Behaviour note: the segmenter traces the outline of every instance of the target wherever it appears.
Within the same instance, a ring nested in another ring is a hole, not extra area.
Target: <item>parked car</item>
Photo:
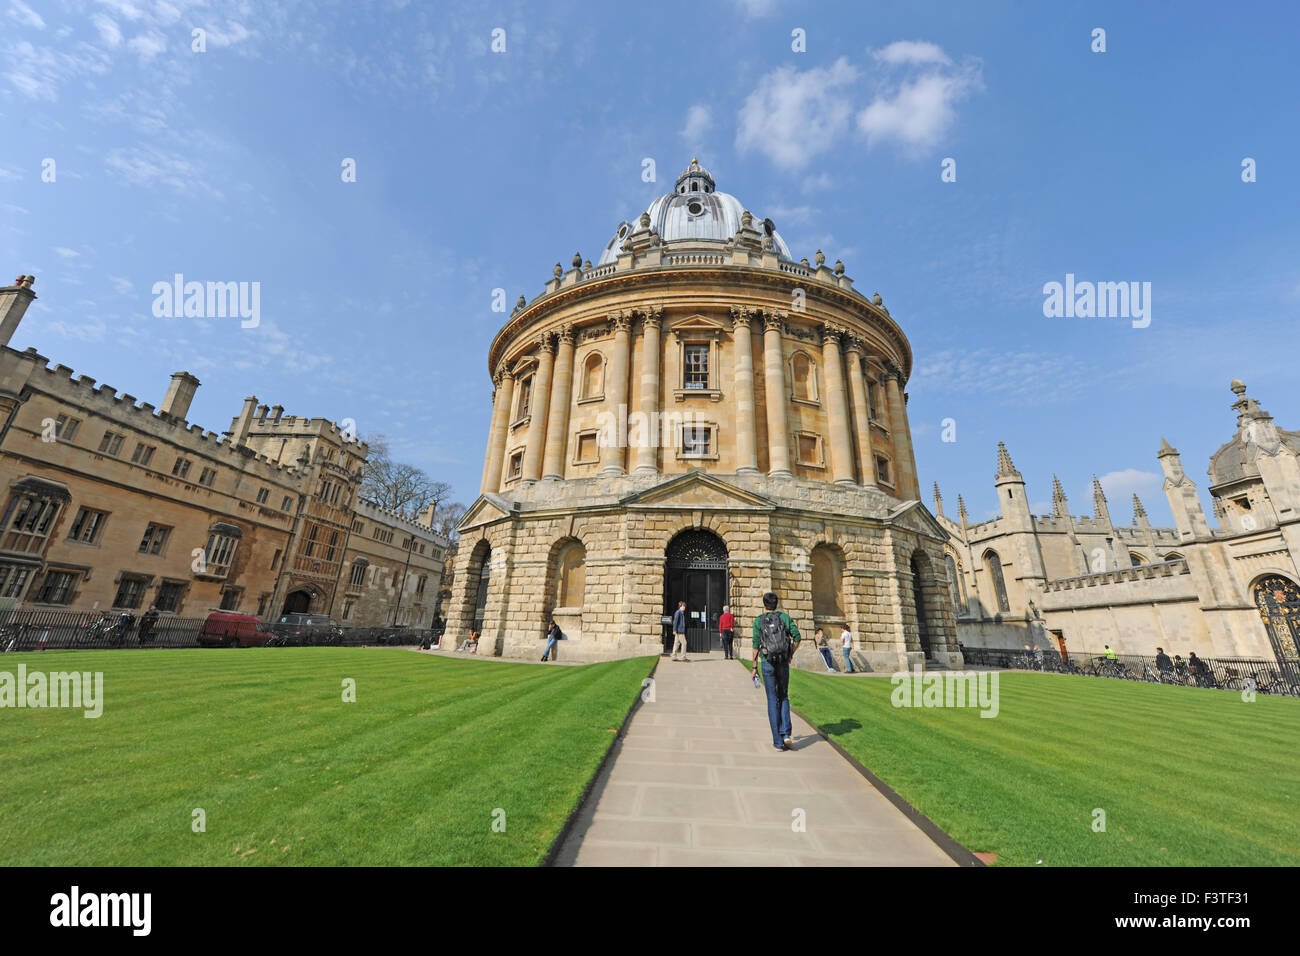
[[[344,636],[344,629],[341,624],[329,615],[302,613],[295,612],[282,615],[272,628],[277,639],[275,643],[282,646],[304,646],[341,643]]]
[[[273,635],[271,629],[254,615],[231,612],[213,612],[208,615],[201,628],[197,638],[198,644],[204,647],[238,647],[265,646]]]

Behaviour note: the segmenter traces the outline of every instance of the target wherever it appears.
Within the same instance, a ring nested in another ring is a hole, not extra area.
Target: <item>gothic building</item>
[[[801,628],[852,626],[860,665],[890,669],[926,660],[956,661],[955,633],[943,563],[945,532],[920,501],[904,391],[913,364],[910,345],[878,294],[870,298],[855,290],[841,263],[796,261],[772,221],[755,217],[695,161],[636,219],[620,223],[595,264],[575,255],[568,271],[558,264],[540,296],[520,300],[489,348],[488,369],[495,387],[480,495],[463,517],[447,626],[458,641],[475,626],[483,631],[480,652],[519,656],[537,653],[552,616],[568,636],[561,654],[591,661],[659,652],[665,639],[663,616],[684,599],[690,618],[689,645],[698,652],[715,646],[719,613],[729,603],[746,630],[767,590],[776,591]]]
[[[1300,432],[1279,429],[1238,380],[1232,382],[1237,433],[1212,456],[1208,471],[1217,527],[1211,528],[1177,451],[1163,439],[1157,457],[1165,476],[1164,490],[1176,523],[1173,527],[1152,527],[1141,501],[1134,494],[1132,522],[1115,524],[1103,489],[1094,477],[1092,515],[1072,516],[1059,480],[1054,478],[1052,516],[1031,515],[1022,477],[1000,442],[994,481],[1001,515],[986,522],[972,523],[960,495],[958,521],[944,515],[942,497],[935,486],[936,516],[950,536],[945,555],[959,638],[965,646],[1019,648],[1026,644],[1083,653],[1100,651],[1104,643],[1121,653],[1152,654],[1158,645],[1171,654],[1296,659],[1300,611]]]

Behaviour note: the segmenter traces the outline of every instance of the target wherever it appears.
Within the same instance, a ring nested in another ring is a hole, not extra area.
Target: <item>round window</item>
[[[627,233],[627,226],[625,225],[620,228],[618,235],[619,238],[623,238]]]
[[[703,211],[703,207],[701,203],[697,201],[690,202],[687,207],[688,211],[691,215],[700,215]]]

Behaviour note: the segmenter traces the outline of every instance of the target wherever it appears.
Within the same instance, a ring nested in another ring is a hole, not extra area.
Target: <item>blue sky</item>
[[[597,256],[621,219],[634,219],[696,154],[724,190],[775,222],[797,257],[842,258],[860,290],[880,293],[913,344],[909,410],[923,483],[939,480],[951,515],[961,490],[975,520],[991,515],[997,440],[1006,441],[1038,510],[1049,510],[1052,473],[1060,474],[1076,514],[1091,511],[1090,476],[1103,476],[1115,518],[1127,522],[1135,489],[1156,522],[1169,522],[1154,452],[1166,435],[1204,491],[1207,456],[1233,432],[1229,379],[1239,376],[1282,427],[1300,427],[1294,374],[1300,289],[1296,13],[1288,4],[860,4],[736,2],[654,4],[190,3],[185,0],[0,1],[0,269],[37,275],[37,300],[12,342],[156,404],[174,370],[189,369],[203,381],[189,418],[222,431],[248,393],[295,414],[355,420],[359,431],[387,433],[396,455],[453,484],[465,504],[476,495],[490,410],[486,349],[503,316],[491,310],[493,288],[535,296],[557,261]],[[261,282],[260,326],[243,329],[237,319],[155,318],[151,286],[179,273],[196,280]],[[1072,272],[1079,280],[1151,282],[1150,327],[1115,318],[1045,318],[1043,286]],[[957,182],[941,182],[941,160],[956,159]],[[1243,158],[1257,161],[1257,182],[1241,182]],[[356,159],[356,183],[341,181],[343,159]],[[1106,53],[1092,53],[1092,30],[1106,30]],[[656,161],[657,183],[641,181],[644,159]],[[956,442],[941,442],[943,419],[956,421]],[[206,30],[206,52],[192,51],[193,28]],[[505,30],[505,53],[492,52],[493,30]],[[806,52],[792,51],[794,29],[805,31]],[[42,181],[44,160],[55,160],[55,182]]]

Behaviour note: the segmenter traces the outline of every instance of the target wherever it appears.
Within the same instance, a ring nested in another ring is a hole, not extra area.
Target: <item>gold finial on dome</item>
[[[698,158],[693,156],[692,161],[691,160],[692,165],[698,165]]]

